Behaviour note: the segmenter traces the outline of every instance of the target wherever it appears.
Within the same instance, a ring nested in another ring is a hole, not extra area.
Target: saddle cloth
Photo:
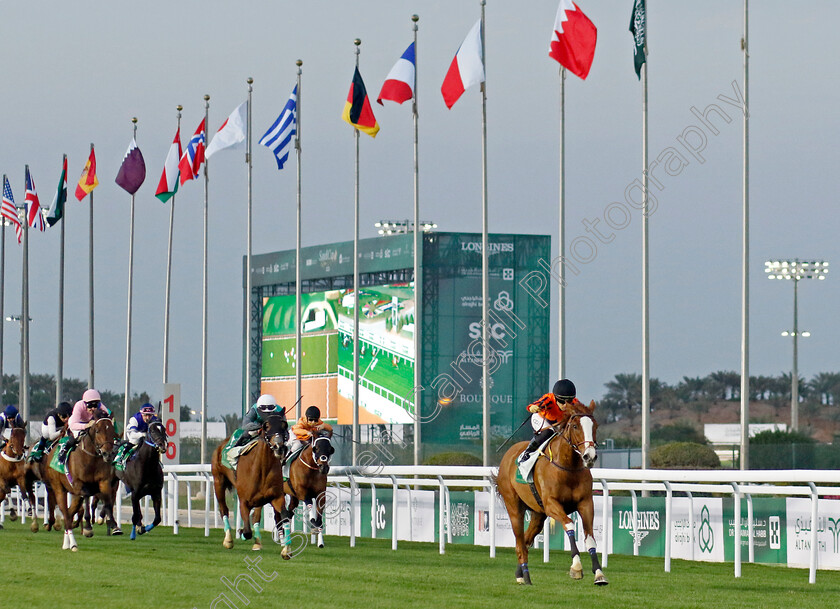
[[[232,435],[222,450],[221,459],[221,464],[235,472],[239,459],[242,455],[246,454],[255,447],[260,438],[255,438],[243,446],[234,446],[245,431],[241,429],[237,429]]]
[[[519,464],[518,465],[515,481],[520,483],[527,484],[533,484],[533,468],[537,461],[540,455],[544,454],[543,451],[556,434],[552,434],[549,438],[542,443],[534,452],[532,452],[528,459]]]
[[[306,446],[307,445],[303,445],[288,456],[283,466],[282,472],[284,479],[288,480],[290,471],[291,465],[302,453]]]
[[[58,456],[64,445],[70,440],[66,435],[58,440],[57,449],[53,451],[53,455],[50,462],[50,467],[62,474],[67,474],[66,467],[66,458],[64,463],[59,462]],[[69,451],[67,457],[69,459]],[[74,447],[71,452],[75,449]]]
[[[129,443],[124,443],[119,446],[116,457],[114,459],[114,468],[119,471],[124,471],[127,464],[136,454],[139,446],[135,446]]]

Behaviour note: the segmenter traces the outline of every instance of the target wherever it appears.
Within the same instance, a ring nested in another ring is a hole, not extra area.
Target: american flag
[[[15,226],[15,231],[19,244],[22,238],[22,228],[18,214],[18,209],[15,204],[12,191],[7,176],[4,177],[2,204],[2,218],[9,221],[10,224]]]
[[[25,207],[28,211],[27,213],[29,226],[37,229],[41,231],[45,231],[46,226],[35,186],[27,165],[25,173],[26,182]]]
[[[292,137],[296,135],[296,119],[297,85],[293,91],[280,115],[277,119],[260,140],[259,144],[267,147],[273,151],[277,161],[278,169],[282,169],[289,156],[290,148]]]
[[[205,120],[203,119],[186,147],[179,163],[180,177],[180,184],[183,185],[186,181],[194,179],[199,176],[199,171],[205,157]]]

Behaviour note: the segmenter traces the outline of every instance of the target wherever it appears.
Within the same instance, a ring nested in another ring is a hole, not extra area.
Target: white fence
[[[721,497],[731,498],[733,515],[727,529],[734,540],[731,551],[735,577],[740,577],[743,550],[749,562],[755,562],[755,552],[767,536],[779,535],[779,526],[786,527],[787,559],[777,561],[809,568],[809,582],[815,583],[817,568],[840,568],[840,500],[828,499],[840,496],[840,471],[794,470],[741,471],[737,470],[635,470],[594,468],[596,511],[595,534],[605,567],[611,552],[626,553],[619,542],[632,538],[632,554],[639,555],[653,522],[664,551],[664,569],[670,572],[672,557],[705,560],[724,560],[725,530]],[[360,535],[374,537],[390,528],[392,549],[397,550],[399,540],[437,541],[441,554],[460,532],[458,520],[471,517],[469,510],[453,501],[453,495],[469,488],[473,498],[472,544],[487,545],[492,558],[497,547],[514,545],[503,503],[495,492],[491,478],[496,469],[480,467],[385,466],[361,468],[337,466],[331,470],[324,514],[327,534],[348,536],[352,548]],[[221,525],[208,464],[165,466],[166,490],[163,503],[164,523],[177,535],[180,526],[203,526],[206,537]],[[786,513],[766,519],[754,517],[754,497],[784,497]],[[544,562],[549,560],[549,545],[565,543],[565,534],[554,538],[548,522],[537,544],[542,546]],[[655,492],[664,493],[664,511],[639,510],[639,504],[653,501],[645,496]],[[203,505],[193,511],[194,491],[203,493]],[[44,492],[38,489],[38,514],[43,515]],[[186,491],[186,509],[179,510],[177,500]],[[714,555],[696,551],[716,544]],[[150,522],[149,501],[145,502],[144,522]],[[123,523],[122,506],[118,500],[116,517]],[[629,491],[629,498],[610,495],[618,491]],[[370,521],[363,506],[362,495],[370,510]],[[17,501],[21,513],[22,501],[13,494],[11,502]],[[616,503],[626,504],[631,506],[617,509]],[[6,510],[0,510],[1,523]]]

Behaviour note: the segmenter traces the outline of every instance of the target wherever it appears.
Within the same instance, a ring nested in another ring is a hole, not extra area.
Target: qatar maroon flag
[[[560,0],[551,41],[549,56],[559,62],[562,66],[582,79],[586,79],[593,61],[597,38],[597,28],[572,0]]]
[[[140,150],[137,146],[135,139],[133,137],[129,146],[119,170],[115,182],[130,194],[134,195],[145,180],[146,175],[146,171],[144,159]]]

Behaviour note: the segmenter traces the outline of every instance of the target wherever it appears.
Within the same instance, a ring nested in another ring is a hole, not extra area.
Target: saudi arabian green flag
[[[635,0],[631,16],[629,31],[634,35],[634,60],[635,70],[640,80],[642,65],[646,63],[646,17],[645,0]]]
[[[63,167],[56,193],[54,200],[46,218],[48,223],[51,227],[57,223],[62,219],[67,198],[67,159],[65,154],[63,161]]]

